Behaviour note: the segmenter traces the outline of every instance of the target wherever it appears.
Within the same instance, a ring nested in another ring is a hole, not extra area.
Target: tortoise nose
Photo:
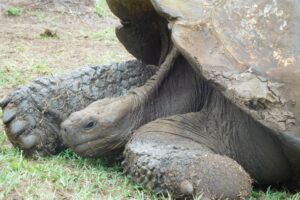
[[[67,145],[70,141],[70,138],[72,138],[72,131],[71,129],[67,124],[63,123],[61,125],[61,135],[63,140]]]
[[[65,134],[65,136],[70,134],[71,133],[71,129],[69,125],[68,127],[68,124],[65,122],[64,121],[61,125],[61,131],[64,136]]]
[[[64,134],[69,134],[71,131],[69,127],[64,124],[61,125],[61,129],[63,133]]]
[[[68,131],[67,128],[63,128],[64,133],[67,134]]]

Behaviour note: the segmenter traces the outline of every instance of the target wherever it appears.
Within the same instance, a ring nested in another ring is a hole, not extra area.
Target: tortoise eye
[[[96,126],[96,122],[95,121],[91,121],[87,124],[86,125],[84,128],[85,130],[89,130],[95,127]]]

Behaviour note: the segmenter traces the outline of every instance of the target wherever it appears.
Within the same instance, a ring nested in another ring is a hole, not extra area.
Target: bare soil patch
[[[46,74],[52,74],[90,64],[97,64],[114,62],[131,58],[122,45],[119,43],[114,34],[114,29],[119,23],[118,19],[110,12],[105,4],[103,10],[102,17],[98,16],[91,0],[80,1],[54,0],[0,0],[0,69],[5,76],[0,78],[3,81],[6,77],[8,80],[7,84],[0,85],[0,99],[15,86],[26,83],[34,77]],[[21,16],[8,16],[5,11],[11,7],[17,7],[22,9]],[[55,33],[56,37],[48,37],[42,34],[48,30]],[[13,78],[21,80],[9,81]]]

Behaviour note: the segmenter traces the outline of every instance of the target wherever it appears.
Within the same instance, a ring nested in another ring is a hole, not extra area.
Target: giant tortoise
[[[252,183],[263,185],[288,184],[300,182],[300,23],[300,2],[296,0],[279,1],[275,0],[257,0],[253,1],[231,0],[107,0],[108,5],[114,14],[120,18],[122,25],[116,29],[116,35],[130,53],[141,61],[133,61],[107,66],[93,66],[62,76],[38,79],[28,86],[21,87],[1,101],[1,105],[4,110],[3,119],[8,137],[12,143],[31,155],[37,154],[46,155],[54,154],[67,147],[85,157],[98,157],[123,153],[124,158],[123,165],[124,169],[134,180],[159,192],[170,192],[175,197],[189,197],[200,194],[206,198],[224,198],[237,199],[249,196]]]

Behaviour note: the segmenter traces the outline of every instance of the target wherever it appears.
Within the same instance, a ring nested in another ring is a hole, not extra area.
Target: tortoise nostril
[[[64,135],[65,134],[69,134],[70,132],[69,128],[67,126],[63,125],[62,125],[61,129]]]

